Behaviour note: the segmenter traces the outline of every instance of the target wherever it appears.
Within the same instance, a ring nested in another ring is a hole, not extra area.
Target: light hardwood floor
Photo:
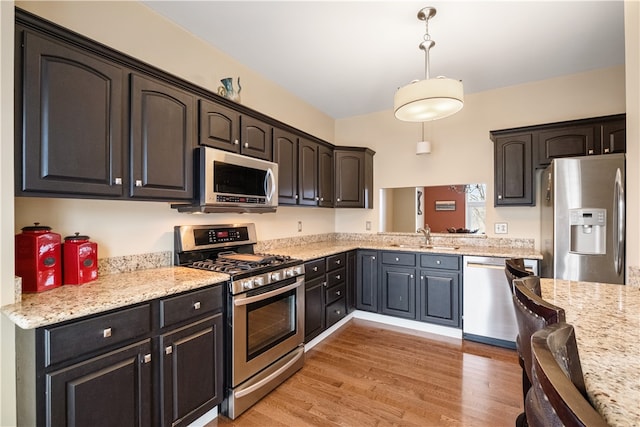
[[[328,338],[306,353],[305,367],[235,420],[220,416],[205,427],[226,426],[296,426],[513,426],[517,415],[522,411],[521,372],[516,351],[391,327],[368,321],[353,319]]]

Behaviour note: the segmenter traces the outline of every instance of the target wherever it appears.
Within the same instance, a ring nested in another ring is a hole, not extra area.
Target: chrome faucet
[[[417,232],[419,232],[423,234],[425,238],[425,243],[426,245],[430,245],[431,243],[431,230],[428,224],[425,224],[425,228],[421,228],[417,229]]]

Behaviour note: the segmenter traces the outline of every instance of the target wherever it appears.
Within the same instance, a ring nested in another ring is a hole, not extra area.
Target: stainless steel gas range
[[[177,265],[210,270],[230,274],[230,281],[226,293],[226,324],[225,335],[226,357],[225,399],[222,405],[222,414],[234,419],[302,367],[304,362],[304,261],[284,256],[254,253],[254,246],[257,242],[254,224],[233,224],[229,225],[206,225],[176,226],[174,231],[175,257],[174,263]]]

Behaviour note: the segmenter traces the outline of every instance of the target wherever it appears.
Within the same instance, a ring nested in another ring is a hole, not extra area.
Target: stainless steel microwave
[[[204,213],[221,212],[234,212],[238,213],[249,212],[275,212],[278,204],[278,164],[208,147],[198,147],[195,152],[196,186],[197,203],[193,205],[171,205],[182,212],[200,212]]]

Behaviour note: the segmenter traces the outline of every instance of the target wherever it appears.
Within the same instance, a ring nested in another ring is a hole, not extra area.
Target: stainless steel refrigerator
[[[541,243],[543,258],[541,266],[541,276],[570,280],[624,284],[625,266],[625,154],[608,154],[593,156],[554,159],[549,167],[543,172],[541,191]]]

